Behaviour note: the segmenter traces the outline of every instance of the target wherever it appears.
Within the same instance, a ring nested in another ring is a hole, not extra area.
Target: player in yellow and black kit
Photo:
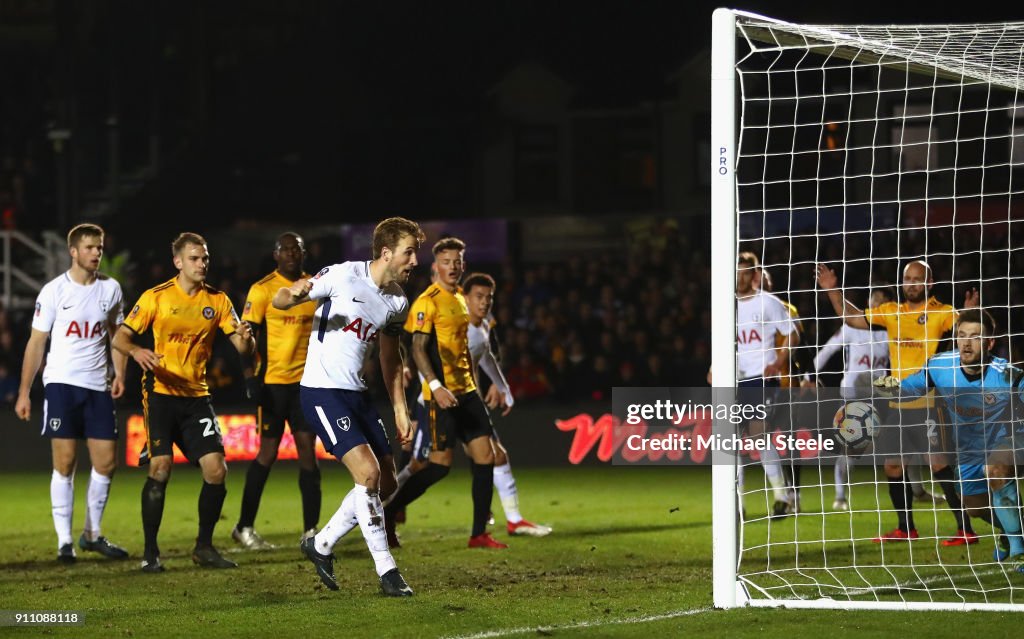
[[[299,235],[289,232],[278,236],[273,253],[277,266],[276,270],[252,285],[249,290],[242,316],[254,329],[259,357],[254,365],[245,367],[247,397],[257,403],[257,424],[260,436],[260,450],[247,471],[239,519],[231,537],[248,549],[272,548],[253,527],[264,487],[277,454],[287,420],[294,439],[299,461],[299,482],[305,535],[315,534],[321,506],[320,474],[315,453],[316,434],[304,417],[299,400],[299,383],[302,377],[316,303],[308,300],[287,310],[275,309],[270,301],[281,288],[290,288],[296,281],[312,277],[302,269],[306,253],[303,240]]]
[[[204,482],[198,499],[199,529],[192,558],[198,565],[219,568],[237,567],[235,563],[223,558],[212,545],[213,530],[220,516],[226,493],[224,483],[227,470],[220,430],[211,402],[206,380],[206,369],[217,329],[227,334],[238,352],[246,356],[254,351],[255,343],[248,323],[239,320],[227,295],[204,284],[210,260],[205,239],[195,233],[181,233],[172,244],[173,262],[180,273],[175,278],[144,292],[115,337],[113,347],[135,360],[144,371],[143,396],[147,441],[139,463],[149,463],[148,478],[142,490],[142,515],[145,543],[142,571],[151,573],[163,571],[157,539],[173,457],[173,445],[177,444],[189,460],[201,468]],[[135,345],[132,339],[152,329],[154,344],[152,351]]]
[[[862,311],[844,298],[837,286],[838,281],[834,271],[820,264],[817,271],[819,285],[826,290],[833,308],[846,324],[855,328],[868,329],[873,325],[885,328],[889,337],[890,367],[893,376],[903,379],[918,371],[938,349],[940,342],[951,334],[957,315],[955,308],[928,295],[934,281],[930,267],[923,261],[912,261],[904,267],[902,288],[905,299],[904,303],[889,302]],[[957,523],[957,534],[941,543],[944,547],[977,543],[978,539],[963,511],[954,473],[941,441],[941,412],[934,404],[933,395],[915,400],[890,403],[890,421],[900,425],[900,429],[886,429],[892,433],[898,433],[899,441],[885,449],[926,456],[931,467],[933,478],[938,481]],[[913,519],[913,492],[910,483],[905,480],[904,465],[907,457],[887,456],[885,466],[890,496],[898,518],[898,527],[873,539],[877,544],[919,538]],[[974,290],[967,292],[964,308],[976,307],[978,303],[978,292]]]
[[[433,249],[437,279],[416,300],[410,310],[405,327],[412,335],[412,354],[423,382],[423,398],[427,401],[432,443],[426,467],[412,475],[393,497],[385,510],[385,521],[389,528],[389,541],[394,544],[393,524],[395,512],[402,509],[447,475],[451,466],[454,446],[465,443],[472,462],[473,525],[468,547],[507,548],[486,531],[492,499],[494,454],[491,444],[492,427],[488,413],[474,381],[468,337],[469,315],[467,304],[459,285],[465,267],[464,258],[465,243],[456,238],[445,238],[436,243]]]

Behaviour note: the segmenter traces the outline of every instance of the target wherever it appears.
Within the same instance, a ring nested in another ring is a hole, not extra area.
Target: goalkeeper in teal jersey
[[[1024,400],[1024,371],[1010,365],[1005,359],[987,354],[994,343],[995,324],[990,314],[980,309],[968,309],[960,313],[954,332],[957,350],[940,353],[930,358],[920,370],[901,381],[894,377],[878,378],[875,386],[899,391],[902,396],[921,396],[933,389],[945,402],[955,436],[960,491],[969,516],[990,520],[990,511],[994,513],[1009,542],[1009,557],[1019,562],[1018,572],[1024,572],[1024,542],[1021,535],[1021,518],[1015,472],[1015,458],[1024,442],[1024,433],[1019,429],[1021,405]],[[1007,553],[996,548],[996,560],[1007,559]]]

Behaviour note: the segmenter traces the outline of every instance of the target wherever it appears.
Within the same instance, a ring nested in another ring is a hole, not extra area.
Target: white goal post
[[[817,262],[834,265],[845,296],[863,308],[869,293],[884,281],[898,294],[899,272],[911,260],[927,260],[935,271],[935,296],[961,309],[966,289],[980,288],[982,306],[994,314],[1001,353],[1013,364],[1023,350],[1024,277],[1024,23],[941,25],[798,25],[735,10],[718,9],[713,14],[711,56],[711,184],[712,374],[720,388],[737,381],[736,276],[738,252],[752,249],[775,281],[775,293],[810,311],[801,314],[811,336],[799,348],[819,350],[839,325],[827,298],[815,287],[813,271]],[[831,511],[831,465],[804,467],[804,507],[782,520],[771,518],[771,488],[757,465],[748,466],[746,491],[738,485],[736,463],[713,465],[713,598],[715,607],[760,606],[861,609],[1024,611],[1024,575],[991,556],[999,534],[986,523],[977,524],[979,544],[949,548],[942,543],[953,523],[944,504],[917,508],[921,540],[901,545],[871,542],[895,521],[879,459],[851,471],[849,512]]]

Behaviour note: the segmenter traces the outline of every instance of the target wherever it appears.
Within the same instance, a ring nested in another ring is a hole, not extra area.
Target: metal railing
[[[61,267],[60,257],[66,249],[64,240],[52,232],[43,232],[42,244],[20,231],[8,230],[0,232],[0,301],[6,309],[19,309],[30,308],[34,303],[36,295],[45,283],[56,277]]]

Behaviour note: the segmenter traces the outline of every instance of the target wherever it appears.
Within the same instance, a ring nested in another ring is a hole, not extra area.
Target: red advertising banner
[[[258,452],[260,444],[255,415],[251,414],[218,415],[219,426],[222,434],[226,461],[244,461],[254,459]],[[139,455],[146,443],[146,433],[143,415],[133,414],[128,417],[126,428],[127,434],[125,455],[127,466],[139,466]],[[279,446],[278,459],[293,460],[298,458],[293,437],[290,430],[286,429]],[[334,457],[325,451],[321,442],[317,438],[316,445],[317,458],[330,459]],[[187,463],[184,455],[175,444],[173,463]]]

